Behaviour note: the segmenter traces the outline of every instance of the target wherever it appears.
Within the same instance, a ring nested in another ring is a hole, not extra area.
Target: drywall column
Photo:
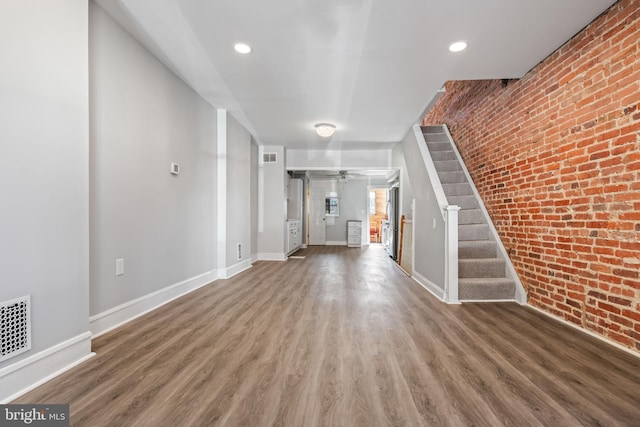
[[[251,237],[251,147],[252,143],[251,136],[247,130],[224,109],[217,109],[218,128],[217,132],[218,144],[218,187],[217,250],[218,274],[220,278],[228,278],[251,267],[252,258]]]
[[[259,198],[258,187],[258,147],[254,140],[252,139],[250,154],[250,193],[251,219],[250,217],[251,229],[250,241],[251,243],[251,257],[252,261],[256,261],[258,258],[258,226],[259,222],[258,209],[258,202]]]
[[[259,146],[259,172],[258,176],[259,194],[258,258],[264,260],[286,260],[285,236],[287,185],[288,177],[285,168],[285,151],[283,146]],[[264,154],[271,154],[274,161],[264,162]]]

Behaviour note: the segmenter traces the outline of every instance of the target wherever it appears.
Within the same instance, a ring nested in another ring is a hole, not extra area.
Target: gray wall
[[[32,350],[0,363],[2,368],[88,331],[89,297],[89,244],[88,109],[88,19],[87,2],[68,0],[52,0],[37,3],[14,1],[0,4],[0,47],[3,57],[0,73],[0,156],[0,192],[2,199],[0,210],[0,302],[31,294],[32,302]],[[0,400],[7,391],[0,380]]]
[[[227,162],[226,169],[227,174],[226,185],[226,267],[230,267],[240,262],[251,259],[252,250],[251,243],[251,135],[240,123],[229,114],[227,114],[227,154],[226,158]],[[242,244],[242,258],[238,260],[237,245]]]
[[[405,160],[402,144],[397,144],[393,147],[392,154],[392,165],[400,170],[400,180],[401,184],[400,193],[400,216],[405,215],[405,220],[413,220],[412,203],[414,195]],[[403,248],[402,252],[401,265],[407,272],[411,272],[413,269],[413,223],[405,223],[403,238]]]
[[[198,96],[128,34],[98,6],[91,3],[90,25],[91,129],[91,311],[93,315],[174,284],[215,269],[216,155],[216,110]],[[125,258],[125,275],[115,276],[115,258]],[[169,174],[170,162],[180,163],[181,171],[178,177]]]
[[[427,173],[425,164],[417,144],[413,129],[412,128],[402,142],[402,148],[407,169],[411,178],[410,182],[412,191],[415,198],[415,216],[413,220],[415,250],[414,255],[413,272],[425,278],[440,288],[444,290],[445,276],[445,226],[441,211]],[[436,228],[432,227],[435,219]]]
[[[366,242],[365,235],[368,230],[368,218],[367,214],[368,200],[368,181],[364,180],[350,180],[343,184],[338,184],[340,199],[340,216],[335,219],[335,225],[331,226],[327,224],[327,242],[346,242],[347,238],[347,220],[358,220],[362,221],[363,238],[362,242]]]
[[[312,180],[311,181],[311,191],[315,194],[323,194],[326,196],[328,192],[332,191],[337,193],[339,198],[339,210],[340,215],[338,217],[327,217],[326,234],[326,241],[329,243],[339,243],[346,244],[347,238],[347,220],[358,220],[362,221],[363,229],[363,236],[362,243],[366,242],[366,237],[365,233],[368,232],[368,191],[369,181],[352,179],[345,183],[341,183],[336,180],[320,179]],[[333,219],[334,224],[331,226],[329,218]]]

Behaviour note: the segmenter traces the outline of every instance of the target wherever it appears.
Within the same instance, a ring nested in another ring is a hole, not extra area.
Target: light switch
[[[116,259],[116,276],[120,276],[124,275],[124,259],[122,258],[118,259]]]

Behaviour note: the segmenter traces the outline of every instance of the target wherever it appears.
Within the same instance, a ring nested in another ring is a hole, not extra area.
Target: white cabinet
[[[301,222],[298,220],[288,220],[287,223],[288,232],[287,249],[287,255],[292,253],[301,247],[302,242],[301,231]]]
[[[362,221],[356,220],[347,220],[347,247],[361,247],[362,243]]]

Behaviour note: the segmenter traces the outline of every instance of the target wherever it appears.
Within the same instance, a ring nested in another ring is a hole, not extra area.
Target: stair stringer
[[[505,261],[505,272],[506,278],[513,280],[515,284],[515,301],[520,304],[527,304],[527,294],[506,250],[500,237],[487,210],[483,200],[479,193],[462,157],[455,144],[447,126],[443,123],[442,127],[450,143],[470,187],[479,204],[482,213],[489,227],[489,229],[496,243],[498,256]]]

